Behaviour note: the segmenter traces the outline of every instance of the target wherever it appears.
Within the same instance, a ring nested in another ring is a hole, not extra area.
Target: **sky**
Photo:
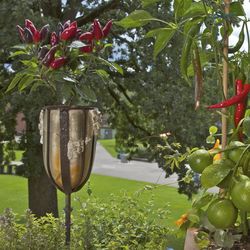
[[[237,28],[236,27],[233,33],[229,38],[229,45],[232,46],[237,43],[238,39],[238,36],[241,29],[241,27]],[[245,0],[244,3],[244,9],[246,13],[247,18],[250,20],[250,0]],[[247,45],[247,40],[246,38],[245,40],[245,41],[243,45],[241,50],[247,50],[248,44]],[[248,26],[250,32],[250,23],[248,23]],[[246,36],[245,34],[245,39],[246,37]]]

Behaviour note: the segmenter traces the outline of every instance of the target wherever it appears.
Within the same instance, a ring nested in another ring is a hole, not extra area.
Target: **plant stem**
[[[223,40],[223,89],[224,97],[227,98],[228,88],[228,39],[228,33],[229,25],[227,20],[226,19],[224,23],[225,29],[225,34]],[[222,148],[223,150],[226,146],[227,140],[227,118],[224,116],[222,116]],[[224,0],[225,8],[225,13],[227,16],[230,12],[230,6],[231,0]],[[226,109],[224,107],[222,110],[222,113],[226,113]]]
[[[248,234],[248,225],[247,216],[247,212],[243,211],[240,211],[241,222],[243,234],[243,236],[247,236]]]

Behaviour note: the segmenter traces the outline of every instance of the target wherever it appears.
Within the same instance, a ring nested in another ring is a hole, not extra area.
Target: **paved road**
[[[110,176],[118,177],[133,180],[143,181],[156,184],[166,184],[171,186],[178,187],[177,179],[177,175],[175,174],[167,178],[164,177],[164,171],[158,167],[157,163],[152,163],[140,161],[130,161],[127,163],[122,163],[120,159],[114,158],[98,143],[97,143],[95,160],[92,173],[95,173]],[[211,192],[218,192],[218,188],[212,188],[208,190]]]
[[[173,175],[166,179],[164,176],[164,171],[160,169],[156,163],[152,163],[140,161],[130,161],[127,163],[122,163],[121,160],[114,158],[98,143],[97,144],[96,153],[93,170],[92,172],[104,175],[118,177],[128,179],[148,182],[156,184],[170,184],[173,186],[178,186],[176,180],[177,175]]]

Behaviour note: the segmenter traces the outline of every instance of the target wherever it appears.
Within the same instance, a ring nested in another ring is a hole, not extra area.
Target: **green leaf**
[[[184,12],[183,17],[186,18],[195,18],[195,17],[207,15],[206,14],[204,7],[202,3],[192,3],[188,9]]]
[[[209,131],[210,134],[213,135],[217,133],[218,129],[216,126],[210,126]]]
[[[158,34],[156,38],[156,40],[154,46],[154,53],[153,51],[154,58],[165,48],[169,41],[173,36],[175,34],[175,30],[165,28],[167,29],[162,29],[161,33]]]
[[[62,78],[64,79],[64,80],[68,82],[75,83],[77,82],[76,79],[66,76]]]
[[[207,205],[208,205],[208,204],[213,198],[213,194],[209,193],[207,193],[203,194],[201,197],[197,197],[194,201],[192,207],[195,208],[199,209]]]
[[[20,81],[18,85],[19,92],[20,91],[22,91],[23,90],[30,85],[31,85],[34,80],[34,77],[31,75],[25,75]]]
[[[144,8],[154,4],[160,1],[161,0],[141,0],[142,6]]]
[[[110,67],[114,70],[122,75],[123,75],[123,70],[117,63],[111,62],[108,61],[102,58],[98,58],[102,63]]]
[[[199,32],[201,24],[197,24],[191,28],[185,38],[184,44],[182,50],[181,60],[180,67],[182,75],[186,81],[190,84],[190,80],[189,82],[187,71],[188,73],[189,59],[193,42],[196,36]]]
[[[215,163],[205,168],[201,175],[201,183],[204,188],[210,188],[215,186],[221,182],[229,173],[231,170],[231,166],[227,164],[221,164]]]
[[[199,223],[200,219],[198,215],[194,214],[192,214],[192,213],[188,215],[188,219],[192,222],[196,224],[197,223]]]
[[[99,69],[100,70],[96,70],[96,73],[100,76],[106,78],[110,77],[109,76],[109,75],[105,70]]]
[[[74,41],[67,47],[76,48],[80,48],[86,45],[86,44],[80,41]]]
[[[6,91],[7,92],[8,92],[14,88],[16,87],[19,82],[25,75],[23,74],[16,74],[15,76],[8,87]]]
[[[192,0],[175,0],[174,3],[174,10],[175,16],[177,19],[182,17],[185,11],[190,8],[191,4],[192,4]]]
[[[246,14],[242,5],[240,2],[232,2],[230,5],[230,13],[231,15],[240,16],[246,16]]]
[[[116,24],[123,27],[124,28],[133,28],[140,27],[149,23],[152,18],[153,20],[153,18],[150,13],[146,12],[148,11],[140,10],[136,10],[129,15],[121,20],[117,22],[116,23]]]
[[[28,60],[22,60],[21,62],[26,66],[33,68],[36,68],[38,66],[35,62]]]
[[[20,51],[16,51],[12,53],[11,53],[9,57],[11,58],[17,56],[27,54],[25,51],[22,51],[18,50]]]
[[[209,135],[206,139],[206,143],[209,144],[214,144],[215,142],[215,137],[213,135]]]
[[[78,94],[84,99],[89,101],[96,102],[97,100],[96,96],[93,90],[89,88],[89,87],[85,85],[87,84],[82,84],[79,88],[76,84],[75,86],[77,94]]]

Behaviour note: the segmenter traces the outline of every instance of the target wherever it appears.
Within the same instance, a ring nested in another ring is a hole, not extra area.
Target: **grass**
[[[133,194],[137,191],[143,189],[147,185],[154,187],[152,190],[147,190],[141,194],[141,203],[149,200],[153,197],[155,204],[155,209],[160,208],[165,208],[171,211],[171,213],[166,221],[162,222],[172,228],[175,228],[174,221],[178,219],[181,215],[190,208],[190,203],[185,196],[178,193],[176,188],[159,185],[154,185],[147,183],[106,176],[92,174],[90,181],[90,186],[94,196],[97,197],[107,203],[111,198],[110,193],[120,197],[125,193]],[[0,193],[0,213],[6,208],[8,207],[12,208],[15,213],[19,214],[23,214],[28,205],[28,200],[27,179],[22,177],[5,175],[0,175],[1,190]],[[73,214],[77,211],[80,206],[79,202],[73,198],[78,198],[83,202],[88,196],[86,191],[87,187],[86,186],[78,192],[72,195],[72,200]],[[183,238],[177,240],[174,238],[170,240],[171,246],[176,250],[183,249]],[[58,191],[58,196],[59,210],[61,214],[63,213],[64,201],[64,194]],[[119,197],[117,201],[119,203]]]
[[[186,196],[178,194],[176,188],[164,186],[164,185],[154,185],[144,182],[135,181],[112,177],[92,174],[90,181],[90,185],[93,195],[104,201],[108,201],[111,193],[118,196],[118,197],[125,193],[132,194],[148,185],[155,187],[151,190],[145,191],[141,196],[142,203],[152,198],[154,199],[156,208],[165,207],[169,206],[171,213],[168,221],[166,222],[169,226],[174,225],[174,221],[189,208],[190,204],[187,200]],[[22,177],[6,175],[0,175],[1,190],[0,193],[0,213],[7,207],[11,207],[15,213],[22,214],[28,206],[27,183],[27,179]],[[79,208],[79,203],[73,199],[78,196],[83,201],[87,198],[86,185],[82,190],[72,195],[72,205],[75,209]],[[59,209],[62,213],[64,205],[64,193],[58,192]],[[179,199],[176,199],[177,195]]]
[[[108,151],[112,157],[116,158],[117,157],[117,153],[115,147],[115,139],[100,139],[99,141],[102,146],[107,150],[105,151]]]

